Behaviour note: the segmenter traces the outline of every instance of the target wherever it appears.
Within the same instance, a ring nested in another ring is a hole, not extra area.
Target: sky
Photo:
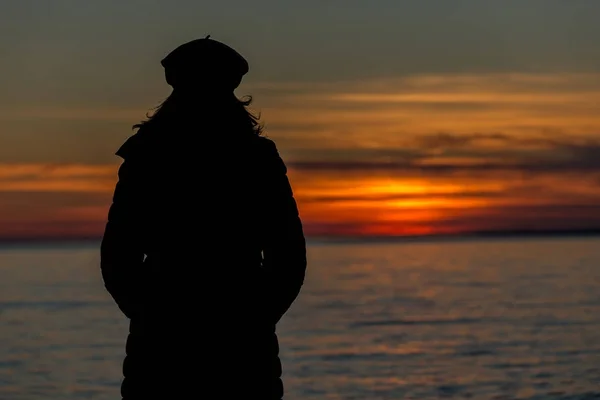
[[[131,127],[170,93],[159,60],[181,43],[208,35],[232,46],[248,59],[251,69],[236,94],[254,97],[253,110],[260,113],[267,136],[274,140],[285,160],[307,235],[415,235],[527,229],[543,230],[600,228],[600,47],[599,2],[595,0],[427,0],[411,1],[393,0],[218,1],[150,1],[8,0],[0,3],[0,238],[96,237],[102,234],[120,160],[113,153],[133,133]]]

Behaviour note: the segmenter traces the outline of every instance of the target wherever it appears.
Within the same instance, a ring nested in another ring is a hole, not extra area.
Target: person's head
[[[178,47],[166,56],[160,63],[164,67],[166,81],[176,91],[194,92],[200,90],[220,95],[232,93],[239,85],[243,77],[249,70],[248,62],[236,51],[230,47],[207,36],[206,38],[194,40]]]
[[[164,120],[168,117],[199,107],[207,107],[216,108],[220,111],[228,113],[231,117],[245,119],[254,132],[260,135],[261,127],[257,118],[245,108],[251,103],[251,96],[244,100],[240,100],[235,96],[234,91],[240,84],[244,75],[248,73],[249,67],[248,62],[236,51],[230,47],[207,36],[203,39],[197,39],[179,46],[162,59],[161,64],[164,69],[166,82],[173,88],[171,95],[160,105],[149,119],[133,126],[139,128],[155,120]]]

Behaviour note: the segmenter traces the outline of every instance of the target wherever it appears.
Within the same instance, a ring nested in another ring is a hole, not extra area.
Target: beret
[[[174,88],[188,86],[200,81],[209,82],[214,85],[219,85],[229,89],[235,89],[241,81],[243,76],[249,71],[249,65],[245,58],[232,48],[224,43],[210,39],[210,35],[205,38],[191,41],[183,44],[171,51],[161,62],[165,70],[165,76],[168,84]]]

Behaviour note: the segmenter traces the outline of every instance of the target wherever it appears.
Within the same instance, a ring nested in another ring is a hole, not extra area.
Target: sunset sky
[[[102,232],[120,160],[113,154],[143,115],[171,92],[164,80],[160,59],[179,44],[206,35],[230,44],[250,60],[250,72],[236,94],[254,96],[253,110],[261,113],[267,135],[276,142],[286,162],[308,235],[387,235],[453,233],[486,230],[600,228],[600,23],[600,1],[590,0],[427,0],[411,1],[389,0],[222,1],[10,0],[0,3],[0,238],[99,236]]]

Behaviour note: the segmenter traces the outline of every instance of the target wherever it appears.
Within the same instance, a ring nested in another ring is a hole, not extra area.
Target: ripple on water
[[[431,400],[445,398],[485,400],[600,400],[600,299],[597,288],[600,281],[600,240],[533,241],[510,241],[386,244],[321,245],[308,248],[310,264],[303,293],[278,327],[287,397],[296,400],[385,400],[406,399]],[[95,266],[85,264],[96,255],[96,248],[83,249],[0,252],[0,400],[64,399],[69,400],[106,400],[118,398],[127,323],[105,291]]]

